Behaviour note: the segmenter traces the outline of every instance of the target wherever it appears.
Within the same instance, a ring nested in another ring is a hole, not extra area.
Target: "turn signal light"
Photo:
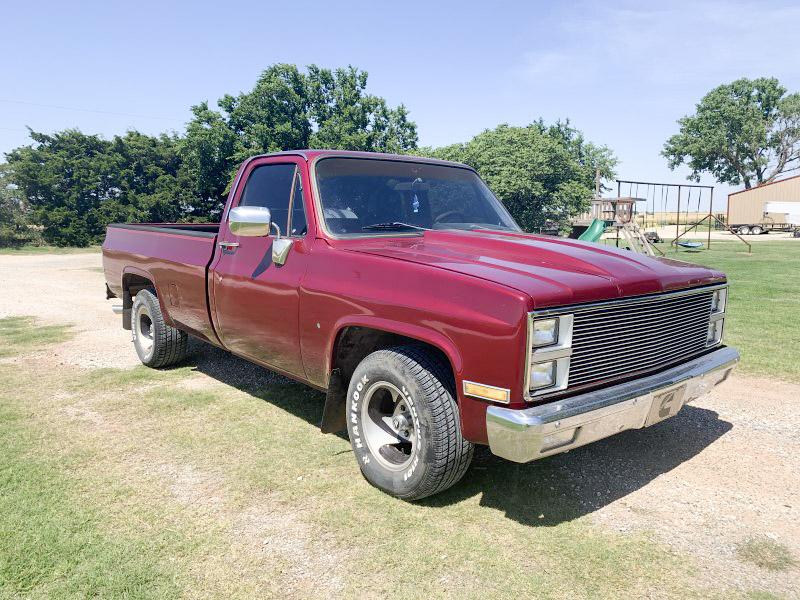
[[[463,387],[465,395],[476,397],[506,404],[510,402],[510,391],[507,389],[484,385],[472,382],[464,381]]]

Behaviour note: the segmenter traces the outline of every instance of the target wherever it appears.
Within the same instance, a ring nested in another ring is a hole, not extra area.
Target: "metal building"
[[[736,227],[740,225],[749,226],[761,226],[767,229],[780,224],[799,226],[800,223],[794,222],[800,212],[800,174],[750,189],[733,193],[728,195],[727,220],[729,226]]]

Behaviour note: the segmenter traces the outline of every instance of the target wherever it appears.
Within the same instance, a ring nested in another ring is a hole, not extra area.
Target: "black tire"
[[[184,332],[165,324],[158,299],[152,290],[146,289],[138,292],[134,300],[131,313],[132,325],[131,330],[135,349],[142,363],[148,367],[161,368],[176,364],[184,359],[187,353],[188,345],[188,335]]]
[[[751,228],[751,234],[754,235],[760,235],[764,232],[761,226],[756,225]]]
[[[462,437],[458,407],[455,397],[453,379],[448,366],[426,349],[414,346],[400,346],[370,353],[356,368],[348,388],[347,425],[352,447],[362,473],[370,484],[392,495],[405,500],[417,500],[441,492],[458,482],[469,467],[475,446]],[[392,408],[409,428],[394,430],[380,407]],[[407,436],[404,443],[379,445],[374,440],[386,435]]]
[[[748,235],[752,232],[751,231],[750,227],[748,225],[744,225],[740,227],[739,226],[738,233],[741,235]]]

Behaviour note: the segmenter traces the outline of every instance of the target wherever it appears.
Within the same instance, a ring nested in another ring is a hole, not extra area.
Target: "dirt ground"
[[[630,439],[630,444],[600,442],[602,461],[591,446],[563,456],[558,467],[567,471],[585,511],[600,526],[620,532],[650,532],[660,542],[692,557],[711,581],[723,582],[742,589],[764,588],[789,597],[800,597],[800,572],[797,563],[787,571],[776,572],[743,563],[737,550],[749,540],[772,540],[788,548],[796,561],[800,560],[800,404],[800,384],[735,376],[708,395],[683,410],[679,415],[649,430],[648,435],[622,434]],[[110,308],[118,300],[105,301],[100,254],[0,256],[0,318],[15,315],[32,315],[47,323],[71,323],[77,333],[71,340],[56,347],[48,359],[65,368],[132,367],[139,364],[129,338]],[[479,452],[477,464],[494,460]],[[648,456],[649,464],[642,465],[641,456]]]

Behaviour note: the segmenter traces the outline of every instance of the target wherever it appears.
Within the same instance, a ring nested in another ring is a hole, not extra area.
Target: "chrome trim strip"
[[[677,399],[681,403],[668,416],[677,413],[684,404],[708,392],[712,387],[725,380],[739,360],[739,354],[734,348],[724,347],[657,374],[531,408],[515,410],[498,406],[488,406],[486,416],[487,433],[490,449],[494,454],[516,462],[526,462],[572,449],[626,430],[649,426],[663,417],[653,408],[660,409],[656,399],[673,389],[683,396]]]
[[[511,393],[510,389],[467,380],[462,380],[462,390],[465,396],[478,398],[497,403],[509,404],[511,400]],[[468,384],[476,385],[504,392],[509,401],[503,403],[503,402],[482,395],[467,393],[466,388]]]
[[[728,283],[721,283],[685,289],[672,292],[664,292],[642,296],[635,296],[585,304],[569,305],[539,310],[535,310],[530,313],[538,317],[562,314],[567,312],[572,314],[582,312],[620,305],[629,306],[659,300],[704,293],[728,287]]]

